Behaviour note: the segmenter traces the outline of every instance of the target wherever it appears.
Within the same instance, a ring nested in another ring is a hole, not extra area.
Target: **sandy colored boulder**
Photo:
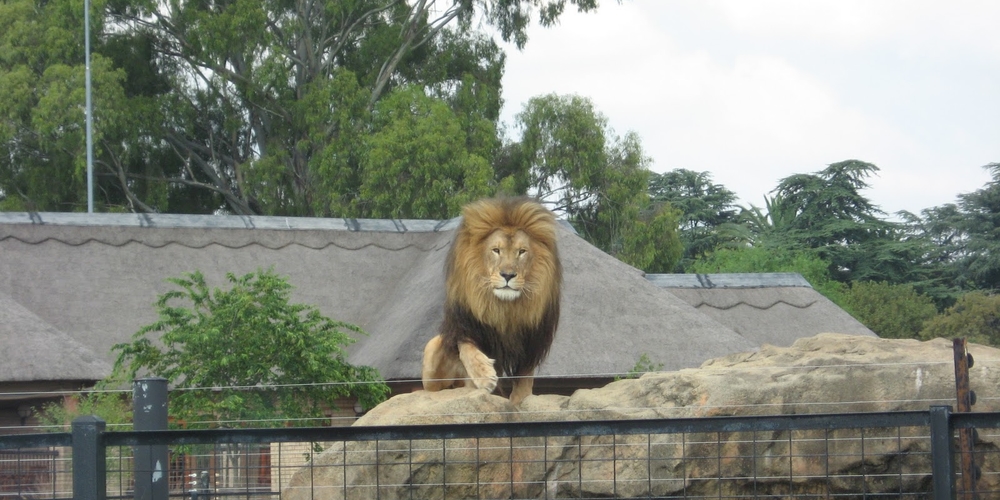
[[[791,440],[787,432],[761,433],[664,434],[628,436],[505,438],[410,442],[339,443],[314,459],[314,469],[303,468],[282,493],[282,500],[357,498],[460,498],[527,498],[597,496],[737,495],[749,492],[842,493],[856,491],[928,491],[929,476],[890,473],[896,470],[927,470],[929,447],[924,427],[831,431],[796,431]],[[354,425],[415,425],[450,423],[558,421],[925,410],[934,405],[954,405],[955,395],[952,343],[944,338],[926,342],[833,334],[823,334],[799,340],[789,348],[772,347],[710,360],[697,369],[645,374],[638,379],[617,381],[599,389],[579,390],[570,397],[549,395],[531,396],[517,410],[501,397],[470,388],[398,396],[373,409]],[[998,411],[1000,380],[1000,350],[971,344],[975,362],[969,377],[979,400],[975,411]],[[976,446],[995,448],[994,437],[984,435]],[[1000,470],[992,455],[982,470]],[[865,469],[867,476],[850,473]],[[981,484],[996,490],[997,484]],[[797,478],[790,486],[789,474]]]

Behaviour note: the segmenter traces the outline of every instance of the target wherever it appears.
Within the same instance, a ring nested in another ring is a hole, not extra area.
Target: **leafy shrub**
[[[977,291],[968,293],[960,296],[954,305],[929,321],[921,333],[921,338],[926,339],[941,337],[946,338],[964,338],[972,342],[1000,347],[1000,296]]]
[[[99,390],[82,396],[73,408],[50,404],[43,410],[42,421],[53,425],[65,423],[80,415],[96,414],[112,424],[130,422],[129,402],[120,389],[142,376],[166,377],[171,387],[169,409],[172,422],[200,428],[219,421],[228,426],[268,426],[277,418],[293,425],[316,425],[341,397],[355,397],[368,409],[385,399],[389,391],[375,368],[348,364],[344,347],[355,341],[350,334],[365,335],[359,327],[322,316],[316,307],[290,303],[291,286],[286,278],[266,270],[241,276],[227,274],[230,289],[210,288],[200,271],[167,280],[181,288],[161,295],[155,304],[160,320],[141,328],[129,342],[113,346],[118,355],[111,377],[98,383]]]
[[[844,306],[862,323],[879,336],[885,338],[919,338],[926,322],[937,315],[937,310],[931,298],[918,292],[910,285],[895,285],[884,282],[854,282],[844,293]]]

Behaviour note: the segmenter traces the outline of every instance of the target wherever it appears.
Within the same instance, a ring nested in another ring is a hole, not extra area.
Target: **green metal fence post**
[[[106,426],[105,421],[95,416],[82,416],[72,421],[72,458],[73,496],[74,500],[106,500],[106,451],[101,439]]]
[[[134,467],[135,477],[134,500],[167,500],[169,495],[168,466],[168,447],[164,445],[134,446]],[[134,380],[133,385],[133,426],[135,431],[164,430],[168,429],[168,382],[165,378],[152,377]]]
[[[951,406],[931,406],[930,411],[930,426],[932,466],[933,500],[954,500],[955,491],[954,478],[955,465],[954,460],[954,442],[950,422]]]

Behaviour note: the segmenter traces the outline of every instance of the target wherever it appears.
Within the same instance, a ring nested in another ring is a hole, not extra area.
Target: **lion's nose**
[[[500,275],[508,282],[517,276],[517,274],[512,272],[501,272]]]

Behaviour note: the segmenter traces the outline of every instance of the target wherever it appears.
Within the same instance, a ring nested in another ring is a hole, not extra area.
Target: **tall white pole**
[[[92,127],[92,107],[91,84],[90,37],[90,15],[89,17],[90,4],[89,0],[84,0],[84,4],[85,14],[84,18],[85,28],[85,99],[86,115],[85,119],[86,139],[87,169],[87,189],[88,213],[94,213],[93,186],[93,150]]]

